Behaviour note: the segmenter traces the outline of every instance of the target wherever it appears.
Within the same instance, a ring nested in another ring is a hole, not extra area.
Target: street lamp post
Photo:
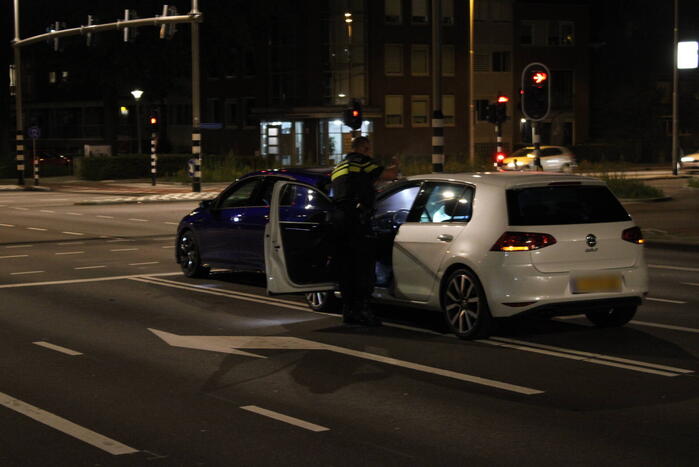
[[[137,140],[137,148],[138,154],[142,154],[141,129],[140,106],[140,99],[143,95],[143,91],[139,89],[136,89],[131,92],[136,102],[136,118]]]

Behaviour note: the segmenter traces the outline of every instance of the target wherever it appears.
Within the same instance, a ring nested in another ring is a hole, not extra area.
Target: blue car
[[[211,268],[218,268],[251,271],[265,271],[264,246],[264,231],[269,219],[270,202],[274,184],[279,181],[297,181],[317,188],[325,193],[329,193],[331,168],[293,168],[257,171],[243,176],[220,193],[215,199],[202,201],[199,206],[180,221],[177,231],[176,260],[187,277],[206,277]],[[313,201],[308,199],[308,195],[299,191],[289,194],[290,199],[286,201],[285,215],[295,219],[310,215],[315,211],[307,208]]]

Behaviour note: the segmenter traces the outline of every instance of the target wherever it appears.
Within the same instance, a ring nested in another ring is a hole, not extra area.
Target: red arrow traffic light
[[[548,78],[548,74],[544,72],[535,72],[532,76],[531,78],[534,83],[538,85],[540,85],[544,83]]]

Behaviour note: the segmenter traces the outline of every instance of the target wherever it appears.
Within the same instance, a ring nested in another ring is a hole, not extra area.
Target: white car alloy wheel
[[[321,292],[310,292],[305,294],[305,298],[308,305],[314,311],[331,313],[338,312],[340,300],[336,297],[332,291],[323,291]]]
[[[458,337],[465,339],[472,339],[478,337],[486,337],[489,333],[492,320],[482,286],[474,274],[466,269],[460,269],[453,272],[446,281],[442,291],[442,304],[447,324]]]

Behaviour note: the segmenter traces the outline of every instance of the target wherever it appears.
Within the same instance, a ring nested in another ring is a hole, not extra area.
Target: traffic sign
[[[41,133],[40,128],[37,126],[32,126],[28,128],[27,133],[29,137],[33,139],[37,139],[40,137]]]

